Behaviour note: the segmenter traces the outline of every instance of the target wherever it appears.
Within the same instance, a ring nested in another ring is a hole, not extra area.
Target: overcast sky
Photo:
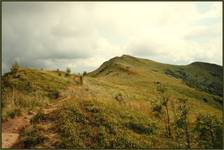
[[[188,64],[194,61],[199,61],[222,64],[222,2],[127,2],[28,2],[3,2],[2,15],[2,34],[3,72],[7,72],[11,64],[16,61],[22,66],[53,69],[59,68],[63,70],[67,67],[71,68],[72,72],[91,71],[97,68],[105,61],[113,57],[125,54],[141,57],[165,63],[176,64]]]

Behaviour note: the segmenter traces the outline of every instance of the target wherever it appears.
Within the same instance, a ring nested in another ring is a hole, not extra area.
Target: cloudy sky
[[[11,64],[16,61],[22,66],[53,69],[59,68],[63,70],[67,67],[71,68],[73,72],[90,71],[94,70],[105,61],[115,56],[119,56],[126,54],[171,64],[188,64],[194,61],[201,61],[219,64],[222,65],[222,2],[216,2],[143,2],[28,2],[3,2],[2,15],[2,36],[3,72],[7,72]]]

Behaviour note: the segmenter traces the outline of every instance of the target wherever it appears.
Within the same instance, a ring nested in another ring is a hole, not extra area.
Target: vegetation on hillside
[[[31,110],[39,106],[43,106],[48,103],[52,100],[59,97],[59,92],[67,87],[71,83],[71,79],[64,76],[59,76],[56,72],[52,71],[46,71],[19,67],[18,63],[12,65],[11,72],[5,74],[2,78],[2,107],[3,111],[2,116],[3,121],[9,117],[13,118],[14,117],[21,112],[25,110]]]
[[[197,88],[206,92],[208,92],[214,95],[223,96],[223,91],[222,84],[223,78],[222,67],[217,65],[209,64],[205,63],[201,63],[197,62],[198,63],[193,63],[189,65],[185,66],[177,66],[168,68],[165,72],[168,75],[170,75],[174,77],[182,79],[185,83],[191,87],[193,87]]]
[[[166,148],[170,147],[175,148],[214,148],[221,147],[222,136],[220,132],[222,129],[222,122],[215,116],[203,119],[199,113],[196,113],[196,118],[192,119],[191,109],[188,106],[188,102],[183,99],[177,99],[177,104],[174,108],[170,107],[171,103],[167,103],[167,107],[171,116],[169,124],[167,122],[167,117],[166,110],[160,110],[165,113],[158,118],[153,113],[156,109],[148,107],[148,114],[144,111],[136,111],[136,109],[130,109],[128,103],[121,103],[115,100],[101,101],[103,100],[89,98],[82,94],[83,98],[73,98],[68,101],[65,101],[59,109],[46,116],[38,114],[33,118],[33,123],[31,127],[31,131],[36,130],[35,134],[37,140],[45,138],[44,142],[33,141],[33,136],[24,138],[24,143],[32,143],[32,147],[73,148]],[[57,139],[50,139],[50,137],[42,137],[51,134],[48,132],[52,132],[57,135]],[[52,127],[47,129],[45,123],[47,118],[51,121]],[[203,116],[209,116],[206,112]],[[210,131],[213,133],[211,137]],[[216,144],[212,144],[215,140]],[[170,129],[168,131],[168,124]]]
[[[193,84],[201,84],[205,77],[209,78],[208,81],[216,83],[217,89],[221,89],[222,80],[219,76],[223,73],[214,76],[216,70],[219,66],[204,64],[198,68],[197,64],[193,64],[186,66],[174,66],[125,55],[121,57],[116,57],[106,62],[95,71],[76,76],[72,75],[70,71],[64,72],[59,70],[53,71],[49,71],[30,69],[18,67],[14,73],[13,71],[3,76],[3,114],[8,117],[16,114],[24,108],[34,109],[39,105],[39,110],[31,120],[31,125],[22,132],[21,142],[24,148],[222,148],[222,96],[216,93],[219,90],[205,90],[200,87],[194,87]],[[176,71],[181,68],[192,80],[199,80],[185,85],[186,81],[178,74],[184,74]],[[41,99],[46,99],[47,103],[51,103],[56,109],[48,113],[43,112],[45,102]],[[16,113],[10,113],[9,108],[17,108]],[[31,100],[28,106],[20,104],[28,100]],[[57,99],[63,94],[65,98],[62,100]],[[20,99],[20,93],[23,98],[20,103],[16,101]],[[172,70],[174,74],[167,73],[167,70]],[[34,97],[37,91],[39,97]],[[30,108],[30,104],[35,105]],[[213,71],[213,75],[209,76]]]

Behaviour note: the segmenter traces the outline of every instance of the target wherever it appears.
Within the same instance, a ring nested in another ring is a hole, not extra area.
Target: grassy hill
[[[222,86],[223,76],[222,67],[214,64],[211,64],[199,62],[196,62],[186,66],[178,66],[172,67],[167,69],[165,73],[174,77],[182,79],[188,86],[194,87],[204,91],[210,93],[214,95],[223,96],[223,91]]]
[[[2,115],[2,119],[4,120],[10,117],[12,118],[16,115],[24,112],[24,109],[28,111],[34,109],[39,106],[43,106],[59,96],[59,91],[62,90],[69,85],[72,80],[71,78],[65,77],[65,73],[61,72],[42,70],[23,68],[19,67],[15,74],[11,72],[5,74],[2,78]]]
[[[221,148],[222,144],[222,104],[222,70],[221,66],[199,62],[184,66],[178,66],[158,63],[150,60],[133,57],[134,56],[122,55],[124,56],[114,58],[102,64],[99,68],[83,77],[83,85],[77,83],[74,79],[77,75],[65,76],[64,72],[50,71],[29,69],[21,68],[16,75],[11,73],[4,75],[3,80],[4,91],[3,92],[3,114],[10,114],[6,112],[11,108],[12,86],[17,91],[16,100],[21,93],[24,98],[19,101],[26,101],[26,96],[32,97],[32,104],[38,102],[42,103],[41,99],[35,98],[35,91],[40,93],[44,99],[56,109],[44,113],[44,110],[50,110],[43,105],[39,105],[32,108],[38,107],[36,115],[32,118],[31,125],[22,132],[20,144],[26,148],[115,148],[186,148],[190,146],[192,148]],[[15,103],[13,107],[22,109],[24,106],[19,103]],[[57,97],[53,96],[56,90],[58,92]]]
[[[89,76],[95,77],[112,82],[114,82],[119,85],[119,84],[129,86],[133,89],[135,88],[137,89],[142,88],[141,92],[148,88],[150,94],[151,93],[151,97],[156,96],[156,94],[152,92],[158,87],[154,85],[162,84],[172,91],[185,96],[195,98],[198,100],[202,100],[207,102],[211,105],[222,107],[222,83],[223,79],[222,68],[221,66],[205,63],[201,63],[197,62],[189,65],[183,66],[178,66],[158,63],[150,60],[142,59],[126,55],[121,56],[123,57],[116,57],[104,63],[96,70],[90,73],[89,72]]]

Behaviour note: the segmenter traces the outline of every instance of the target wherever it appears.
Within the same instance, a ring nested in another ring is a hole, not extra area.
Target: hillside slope
[[[223,78],[223,72],[222,67],[214,64],[204,63],[200,62],[196,62],[185,66],[178,66],[172,67],[167,69],[165,73],[181,79],[188,85],[192,87],[194,87],[209,93],[220,96],[223,96],[223,90],[222,86]]]
[[[163,64],[149,60],[137,58],[132,56],[126,55],[122,55],[124,56],[114,58],[104,63],[96,70],[90,73],[89,72],[89,76],[100,78],[113,82],[117,80],[116,84],[120,84],[124,81],[124,84],[129,85],[133,87],[138,87],[142,84],[143,88],[149,87],[149,90],[155,89],[154,83],[158,83],[165,84],[169,88],[182,94],[186,96],[192,96],[198,99],[204,100],[207,102],[211,102],[210,104],[222,107],[222,94],[223,89],[222,85],[223,79],[222,67],[217,65],[199,62],[197,62],[184,66],[178,66],[166,64]],[[182,92],[185,88],[186,92]]]
[[[48,87],[43,92],[56,86],[59,93],[58,98],[48,97],[52,107],[51,111],[44,106],[40,106],[35,115],[31,120],[31,124],[26,129],[21,132],[20,140],[15,147],[26,148],[190,148],[221,148],[222,144],[222,103],[222,98],[218,92],[222,87],[222,74],[219,66],[201,63],[192,64],[185,66],[178,66],[163,64],[149,60],[124,55],[120,57],[116,57],[104,63],[96,70],[83,77],[83,85],[77,84],[74,80],[75,74],[67,77],[51,71],[45,71],[24,69],[31,81],[35,78],[38,83],[47,83]],[[25,83],[23,78],[17,78],[10,75],[6,81],[10,81],[10,85],[15,86],[14,79],[18,85]],[[217,83],[212,91],[208,85],[213,82]],[[209,82],[201,86],[206,77]],[[41,71],[47,78],[40,78]],[[198,81],[196,86],[190,80]],[[11,94],[7,91],[4,91],[4,95]],[[22,89],[17,89],[27,95]],[[206,129],[210,125],[211,130]],[[39,75],[33,77],[33,74]],[[50,80],[53,80],[52,86]],[[46,109],[48,113],[44,113]],[[41,88],[41,85],[36,86]]]
[[[51,100],[57,98],[59,91],[64,89],[65,88],[71,83],[72,79],[68,77],[65,77],[64,73],[61,72],[59,77],[59,73],[55,71],[40,70],[27,68],[21,68],[21,67],[16,71],[18,72],[14,73],[10,72],[5,74],[2,78],[2,83],[1,81],[2,89],[2,110],[3,108],[2,119],[4,120],[10,117],[12,117],[12,118],[16,115],[20,113],[24,110],[34,109],[35,107],[42,106],[46,104]]]

